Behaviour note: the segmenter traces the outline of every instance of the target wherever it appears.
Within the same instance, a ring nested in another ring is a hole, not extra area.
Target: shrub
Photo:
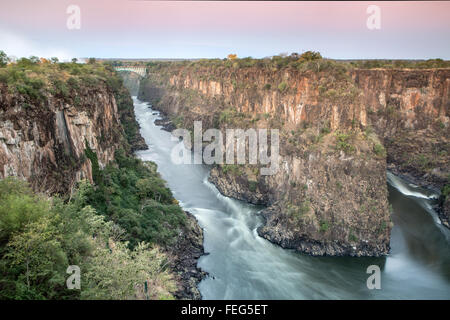
[[[373,149],[374,153],[378,156],[383,157],[386,155],[386,151],[384,147],[380,143],[376,143],[373,147]]]
[[[57,79],[58,80],[54,80],[53,84],[54,88],[54,95],[60,97],[60,98],[64,98],[68,97],[69,93],[69,90],[66,84],[61,80]]]
[[[442,188],[441,193],[444,198],[444,199],[448,199],[447,198],[450,194],[450,184],[447,184]]]
[[[338,133],[340,132],[336,133],[336,149],[344,151],[346,153],[351,153],[355,151],[355,147],[349,143],[350,137],[348,134],[344,133]]]
[[[278,90],[283,93],[287,88],[287,83],[285,82],[281,82],[278,86]]]
[[[90,187],[86,195],[86,203],[93,207],[108,220],[112,221],[127,231],[126,239],[132,249],[141,241],[163,245],[168,245],[175,241],[181,227],[185,225],[186,217],[183,211],[174,201],[173,195],[157,172],[156,164],[142,161],[126,154],[123,150],[118,150],[115,155],[115,163],[108,164],[103,170],[99,171],[99,177],[96,188]]]
[[[298,205],[288,204],[287,207],[287,214],[295,220],[293,221],[298,221],[306,214],[310,211],[310,203],[308,200],[304,200],[298,207]]]
[[[241,174],[241,170],[239,165],[235,164],[224,164],[221,166],[223,173],[227,174],[230,173],[234,175],[239,175]]]
[[[91,149],[87,140],[85,140],[85,154],[87,158],[91,161],[92,173],[92,177],[94,182],[96,183],[100,183],[101,181],[101,177],[100,168],[99,166],[97,154]]]
[[[328,231],[329,227],[329,223],[323,220],[320,223],[320,232],[324,232]]]
[[[356,236],[351,232],[350,231],[348,238],[349,241],[352,242],[358,242],[358,240],[359,240],[357,236]]]
[[[74,77],[70,77],[67,81],[67,85],[74,90],[78,90],[80,88],[79,85],[78,80]]]
[[[256,181],[248,181],[248,187],[251,192],[255,192],[256,191],[258,186],[258,182]]]
[[[0,282],[0,299],[135,299],[143,295],[143,283],[149,281],[149,298],[154,299],[171,299],[176,287],[173,276],[165,267],[168,257],[157,248],[141,242],[132,250],[121,239],[123,232],[117,225],[106,221],[91,207],[86,205],[87,193],[91,187],[88,183],[82,182],[72,195],[71,199],[65,202],[56,197],[50,199],[32,193],[26,182],[13,178],[0,179],[0,271],[2,275]],[[66,284],[67,275],[66,270],[69,264],[78,265],[83,272],[81,290],[68,290]]]
[[[330,133],[331,131],[329,127],[327,126],[325,126],[321,128],[321,134],[325,135]]]

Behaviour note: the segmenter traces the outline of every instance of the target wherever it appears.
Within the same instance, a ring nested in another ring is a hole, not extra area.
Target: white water
[[[437,198],[437,195],[434,194],[430,195],[425,194],[424,191],[413,191],[416,190],[420,190],[420,188],[416,186],[410,184],[408,185],[398,177],[393,174],[389,172],[387,172],[387,177],[388,181],[390,184],[404,195],[407,196],[412,196],[418,198],[426,199],[430,199]]]
[[[141,126],[141,133],[149,146],[149,150],[136,152],[141,159],[155,161],[158,165],[158,170],[184,209],[194,214],[204,231],[204,244],[206,255],[200,258],[199,267],[208,272],[209,276],[200,283],[199,288],[204,299],[397,299],[450,299],[450,261],[448,237],[448,230],[436,224],[431,215],[424,209],[429,200],[428,196],[410,188],[389,176],[391,182],[409,198],[390,188],[391,202],[394,208],[394,227],[391,241],[392,251],[388,258],[312,257],[300,254],[279,247],[258,236],[256,230],[261,221],[257,215],[257,207],[221,195],[214,186],[207,181],[208,167],[201,165],[174,165],[170,159],[170,152],[177,142],[171,140],[171,134],[153,124],[158,115],[148,105],[134,98],[136,117]],[[368,290],[366,284],[367,277],[366,268],[372,264],[378,264],[382,270],[382,290]]]

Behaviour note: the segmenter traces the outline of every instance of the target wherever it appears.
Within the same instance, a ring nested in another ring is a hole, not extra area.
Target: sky
[[[56,56],[65,60],[76,57],[121,58],[224,58],[230,53],[235,53],[240,57],[250,56],[258,58],[284,53],[301,52],[309,50],[319,51],[324,57],[339,59],[422,59],[436,58],[450,59],[450,2],[300,2],[288,1],[284,2],[192,1],[99,0],[2,0],[0,6],[0,50],[18,57],[35,55],[45,57]],[[366,22],[374,13],[366,10],[371,5],[379,6],[379,29],[369,29]],[[70,4],[79,7],[79,19],[74,19],[74,11],[67,11]],[[80,23],[78,28],[68,28],[68,20],[71,27]]]

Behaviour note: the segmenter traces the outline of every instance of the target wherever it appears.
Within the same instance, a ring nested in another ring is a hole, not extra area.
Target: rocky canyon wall
[[[297,70],[270,70],[262,68],[231,68],[202,66],[199,62],[188,65],[170,65],[152,70],[141,84],[139,96],[170,116],[175,126],[191,129],[194,120],[202,120],[204,128],[276,128],[280,130],[280,170],[272,176],[261,176],[258,166],[244,165],[229,165],[213,166],[210,179],[223,194],[239,199],[268,206],[263,212],[265,223],[258,231],[260,235],[282,246],[315,255],[379,256],[388,253],[391,224],[387,198],[386,174],[387,164],[397,167],[392,154],[404,148],[392,148],[388,141],[395,141],[407,130],[426,130],[448,132],[448,70],[346,70],[336,65],[324,70],[302,72]],[[442,152],[442,165],[434,172],[443,171],[442,176],[448,175],[448,157]],[[432,145],[445,146],[445,134],[434,135]],[[398,117],[395,126],[388,117],[394,111]],[[433,184],[439,187],[439,180],[433,180]],[[422,73],[428,75],[424,81]],[[389,122],[390,131],[385,128]]]
[[[93,169],[85,151],[88,147],[97,154],[99,166],[103,167],[114,158],[115,151],[127,144],[123,127],[120,121],[121,117],[135,119],[130,98],[131,110],[119,110],[114,92],[110,87],[104,84],[93,86],[82,85],[64,97],[47,93],[45,105],[29,103],[25,95],[10,92],[5,84],[0,84],[0,178],[15,176],[28,180],[35,191],[40,191],[48,193],[67,193],[81,179],[93,180]],[[135,139],[142,142],[140,136]],[[136,148],[143,148],[142,144]]]

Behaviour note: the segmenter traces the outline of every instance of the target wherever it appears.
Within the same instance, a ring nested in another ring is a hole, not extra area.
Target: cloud
[[[4,29],[0,29],[0,49],[6,52],[10,56],[23,57],[36,56],[49,58],[52,57],[58,57],[59,60],[64,61],[68,61],[76,55],[62,48],[55,48],[46,46],[38,43],[18,34]]]

